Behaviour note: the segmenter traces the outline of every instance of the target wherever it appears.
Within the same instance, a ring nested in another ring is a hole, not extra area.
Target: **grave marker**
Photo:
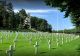
[[[57,48],[59,45],[59,39],[57,37],[56,41],[57,43]]]
[[[62,46],[64,42],[63,41],[64,40],[62,36],[62,44]]]
[[[38,53],[38,49],[39,45],[37,41],[36,42],[34,46],[35,48],[35,55],[39,54]]]
[[[51,48],[51,40],[49,40],[48,43],[49,51]]]
[[[6,54],[9,56],[13,56],[14,52],[13,46],[11,45],[10,44],[9,50],[6,50]]]
[[[1,35],[0,42],[3,43],[3,37]]]
[[[29,39],[30,43],[31,45],[32,43],[32,37]]]

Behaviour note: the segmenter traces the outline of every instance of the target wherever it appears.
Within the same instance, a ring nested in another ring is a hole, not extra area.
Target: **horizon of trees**
[[[48,24],[47,20],[41,18],[35,17],[32,16],[31,19],[31,28],[33,28],[39,31],[43,31],[46,32],[47,31],[52,32],[52,26],[49,24]]]
[[[25,9],[21,9],[20,11],[16,13],[14,12],[12,3],[8,3],[5,1],[0,1],[0,28],[5,29],[29,29],[29,25],[28,25],[23,21],[27,20],[25,19],[30,16],[31,22],[31,28],[34,28],[35,30],[42,31],[47,32],[45,31],[52,32],[52,26],[49,24],[48,24],[47,20],[46,20],[42,18],[34,17],[29,15],[29,13],[26,13]]]

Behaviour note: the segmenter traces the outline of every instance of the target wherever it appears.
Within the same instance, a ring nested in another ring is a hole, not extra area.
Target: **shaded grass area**
[[[79,43],[80,45],[79,41],[80,43],[80,38],[78,39],[73,41],[69,43],[67,43],[60,47],[52,51],[54,54],[50,56],[80,56],[80,51],[79,53],[77,49],[78,47]]]

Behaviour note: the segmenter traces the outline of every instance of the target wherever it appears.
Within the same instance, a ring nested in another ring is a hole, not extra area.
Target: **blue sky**
[[[69,29],[74,28],[74,27],[71,22],[70,19],[70,17],[66,18],[64,18],[64,13],[63,13],[56,9],[45,5],[46,4],[42,1],[44,0],[15,0],[17,1],[12,0],[11,2],[13,3],[14,11],[17,12],[21,9],[22,9],[22,8],[26,10],[26,12],[31,14],[31,16],[36,16],[47,20],[49,24],[51,24],[54,30],[58,30]]]

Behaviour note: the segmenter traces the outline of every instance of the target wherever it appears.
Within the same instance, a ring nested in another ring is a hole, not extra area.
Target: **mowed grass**
[[[77,49],[80,44],[79,41],[80,43],[80,39],[77,35],[69,34],[65,34],[59,33],[61,34],[53,33],[48,33],[36,32],[38,33],[30,32],[0,32],[0,56],[8,56],[6,54],[6,50],[8,50],[10,46],[10,45],[14,45],[15,42],[15,47],[16,45],[13,56],[79,56],[79,53]],[[35,49],[34,45],[35,45],[37,40],[38,44],[38,51],[36,55],[35,53]],[[51,41],[51,45],[50,43],[51,47],[49,50],[49,47],[48,43],[50,39]],[[57,41],[59,45],[57,47]],[[62,42],[62,37],[63,39],[63,45]],[[15,39],[16,41],[17,42],[14,41]]]

